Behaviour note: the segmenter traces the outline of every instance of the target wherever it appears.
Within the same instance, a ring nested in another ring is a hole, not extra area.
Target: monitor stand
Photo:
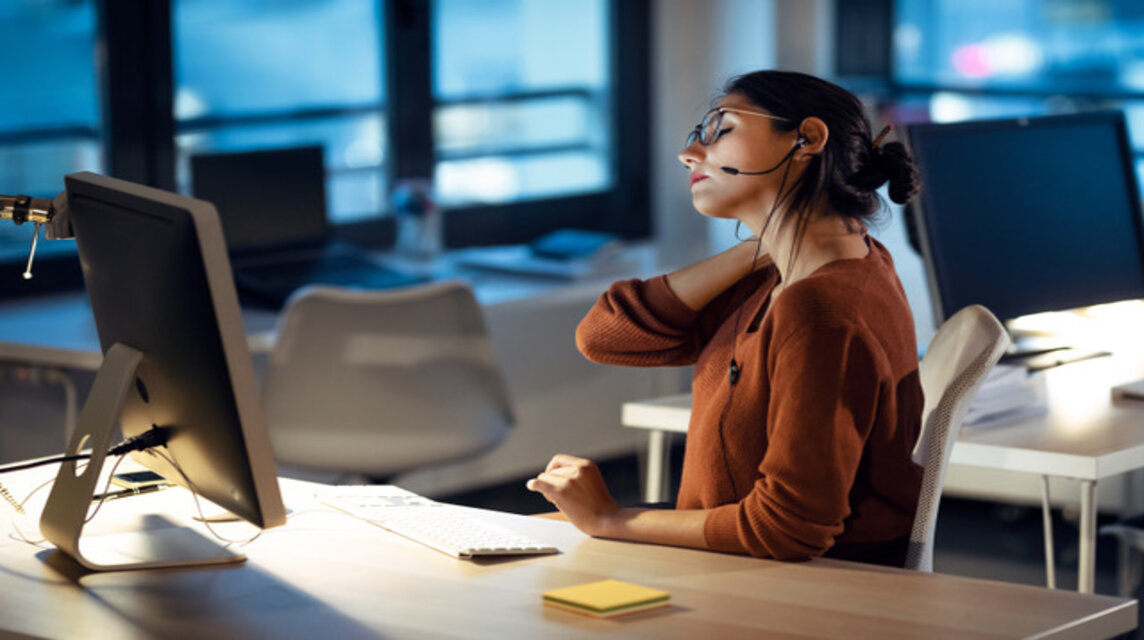
[[[123,405],[134,386],[135,374],[143,355],[140,351],[117,343],[108,350],[81,413],[67,453],[74,456],[90,446],[91,456],[85,469],[78,473],[76,461],[63,462],[41,517],[40,526],[44,537],[86,568],[97,571],[176,567],[242,562],[246,555],[232,551],[191,529],[177,526],[141,530],[128,533],[81,535]]]

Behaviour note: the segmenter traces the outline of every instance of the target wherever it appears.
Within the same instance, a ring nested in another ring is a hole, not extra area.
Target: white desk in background
[[[85,290],[0,301],[0,361],[23,362],[29,365],[96,371],[102,362],[98,338]],[[458,266],[457,261],[476,249],[458,251],[428,265],[385,257],[381,259],[398,267],[421,272],[435,279],[460,278],[470,283],[478,300],[486,306],[577,288],[587,287],[598,296],[615,277],[647,276],[657,271],[654,246],[636,243],[624,251],[623,272],[602,271],[599,276],[572,280],[549,277],[530,277],[471,270]],[[251,352],[256,354],[267,353],[273,346],[277,313],[271,310],[243,307],[242,313]]]
[[[267,531],[244,548],[248,561],[225,568],[87,573],[50,547],[29,545],[14,534],[9,506],[0,501],[0,636],[101,639],[106,638],[575,638],[613,636],[649,638],[838,637],[893,638],[1105,638],[1132,631],[1138,622],[1136,600],[1049,590],[1044,588],[821,559],[790,563],[702,551],[587,538],[567,522],[483,511],[484,517],[560,547],[558,555],[473,561],[458,560],[316,504],[312,496],[317,485],[283,479],[280,486],[291,515],[285,526]],[[671,592],[670,608],[611,620],[598,620],[542,606],[543,591],[607,578],[623,580]],[[151,512],[202,530],[187,518],[194,513],[189,494],[180,488],[108,502],[84,533],[129,526]],[[52,466],[3,475],[3,481],[17,497],[55,472]],[[253,532],[246,524],[215,524],[220,534],[244,540]],[[21,518],[21,530],[35,532],[35,512]]]
[[[1072,478],[1080,480],[1080,502],[1078,590],[1089,593],[1094,589],[1097,505],[1095,491],[1098,481],[1144,467],[1144,401],[1111,401],[1111,386],[1143,377],[1140,363],[1133,359],[1106,357],[1059,366],[1046,372],[1049,403],[1048,413],[979,429],[962,429],[951,456],[952,464],[1040,474],[1043,482],[1043,505],[1047,516],[1049,506],[1048,483],[1049,476]],[[645,495],[649,502],[665,500],[666,482],[670,475],[670,459],[666,441],[668,433],[686,433],[690,417],[691,395],[685,394],[624,404],[622,422],[627,427],[650,430]],[[1049,586],[1055,585],[1050,521],[1046,517],[1046,566]]]
[[[556,450],[570,451],[599,460],[633,454],[643,446],[643,435],[619,427],[620,406],[627,399],[663,395],[683,389],[683,378],[678,370],[605,367],[587,361],[577,351],[573,338],[577,323],[618,274],[570,280],[462,270],[443,262],[433,277],[459,277],[471,283],[485,313],[486,322],[513,401],[516,425],[504,442],[485,454],[444,466],[413,472],[401,480],[411,489],[436,497],[509,482],[536,474]],[[51,374],[64,384],[85,382],[83,371],[95,371],[103,361],[85,293],[79,292],[0,302],[0,363],[32,368],[59,368]],[[34,395],[28,404],[13,405],[17,410],[0,416],[0,442],[15,441],[19,447],[0,451],[2,460],[49,455],[66,443],[68,416],[58,416],[66,406],[67,386],[57,404],[54,391]],[[276,313],[267,310],[243,309],[243,315],[257,371],[273,344]],[[640,276],[655,272],[655,255],[650,246],[632,248],[643,256]],[[3,385],[8,397],[23,390],[15,385]],[[73,384],[69,396],[76,396]]]

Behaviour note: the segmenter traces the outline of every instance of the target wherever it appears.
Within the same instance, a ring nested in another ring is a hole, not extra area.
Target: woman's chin
[[[734,217],[728,212],[718,207],[714,207],[704,203],[700,198],[693,198],[693,207],[699,214],[705,217],[715,219],[733,219]]]

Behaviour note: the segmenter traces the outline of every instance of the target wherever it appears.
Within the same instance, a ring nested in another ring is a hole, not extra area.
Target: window
[[[606,190],[613,180],[607,146],[611,139],[608,113],[610,88],[607,4],[602,0],[494,0],[478,3],[467,0],[436,0],[433,17],[433,61],[434,135],[436,150],[435,182],[439,201],[446,205],[512,201]]]
[[[90,0],[64,2],[6,2],[0,5],[0,24],[4,25],[3,42],[7,60],[0,67],[0,85],[6,88],[6,99],[0,101],[0,192],[50,198],[63,190],[63,174],[80,170],[98,171],[102,169],[97,86],[94,58],[96,25],[94,3]],[[32,225],[17,227],[7,222],[0,225],[0,261],[25,260],[30,246]],[[71,243],[53,246],[46,242],[39,250],[48,253],[71,250]],[[9,280],[19,275],[18,270],[0,274],[0,280]]]
[[[86,169],[169,190],[189,190],[189,158],[196,153],[242,151],[318,143],[324,146],[331,220],[338,235],[383,248],[395,235],[387,201],[396,179],[433,177],[445,213],[445,246],[523,242],[560,227],[608,230],[633,238],[651,232],[646,163],[649,144],[649,0],[115,0],[19,0],[0,7],[8,50],[22,52],[15,63],[0,67],[0,80],[20,90],[22,99],[0,103],[0,192],[50,196],[60,191],[64,173]],[[29,231],[0,224],[0,249],[14,247],[4,261],[25,260]],[[40,252],[59,251],[65,243],[43,243]],[[13,294],[0,273],[0,296]],[[37,293],[46,283],[37,275]]]
[[[1144,92],[1144,6],[1137,0],[1010,0],[1003,2],[986,0],[900,0],[895,35],[895,57],[898,81],[971,89],[1028,90],[1077,95],[1122,92]]]
[[[892,40],[892,53],[881,69],[887,101],[895,112],[891,117],[900,123],[919,120],[948,121],[1052,114],[1095,109],[1120,109],[1125,112],[1137,155],[1137,171],[1144,182],[1144,4],[1135,0],[847,0],[846,12],[874,9],[891,28],[878,29]],[[858,44],[861,38],[852,23],[838,18],[839,40]]]
[[[382,23],[378,4],[356,0],[299,0],[282,4],[226,0],[176,0],[173,13],[177,180],[184,193],[189,183],[189,156],[199,153],[246,150],[318,144],[324,146],[328,180],[329,217],[337,224],[374,216],[385,208],[385,122]]]
[[[246,0],[173,0],[177,183],[187,191],[189,157],[195,153],[246,150],[319,143],[325,147],[331,221],[351,224],[355,237],[386,237],[369,233],[386,224],[389,191],[397,178],[433,178],[438,202],[446,209],[446,241],[450,246],[521,241],[558,226],[607,227],[606,212],[617,208],[621,192],[641,189],[640,183],[617,185],[621,158],[611,133],[620,98],[630,107],[639,96],[617,97],[614,78],[623,59],[647,58],[638,27],[625,54],[614,50],[620,19],[627,24],[647,20],[645,3],[613,0],[296,0],[286,4]],[[615,230],[637,235],[648,233],[646,206],[639,225],[624,222]],[[638,125],[629,138],[641,136]]]

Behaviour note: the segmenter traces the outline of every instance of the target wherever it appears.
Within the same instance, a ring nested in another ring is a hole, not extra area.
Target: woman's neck
[[[809,275],[824,265],[839,260],[865,257],[869,250],[865,240],[865,230],[837,216],[812,215],[796,247],[794,240],[795,229],[793,224],[777,230],[770,244],[770,253],[780,273],[780,290]]]

